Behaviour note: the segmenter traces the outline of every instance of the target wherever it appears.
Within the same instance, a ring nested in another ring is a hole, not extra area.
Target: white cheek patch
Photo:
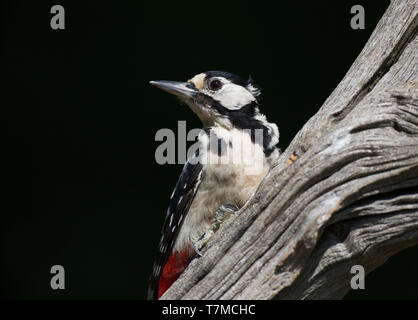
[[[220,90],[215,92],[211,97],[221,103],[221,105],[231,110],[238,110],[243,106],[248,104],[255,100],[254,96],[245,88],[239,85],[230,82],[226,82]]]

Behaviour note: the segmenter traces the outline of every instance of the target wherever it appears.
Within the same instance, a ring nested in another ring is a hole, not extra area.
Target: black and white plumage
[[[192,158],[186,163],[172,195],[163,228],[158,252],[150,282],[148,298],[157,298],[170,286],[184,269],[194,255],[193,246],[210,226],[219,207],[230,202],[241,208],[255,191],[261,181],[265,176],[280,152],[276,147],[279,136],[278,127],[273,123],[267,122],[266,118],[259,110],[259,102],[260,88],[255,85],[252,80],[245,80],[238,76],[226,72],[210,71],[195,76],[187,82],[159,81],[150,83],[177,96],[186,103],[201,120],[204,128],[198,138],[199,148]]]
[[[161,236],[159,244],[159,249],[157,257],[154,263],[153,271],[150,280],[148,296],[150,298],[155,298],[157,291],[159,278],[163,270],[162,269],[172,251],[176,237],[181,227],[183,220],[189,209],[201,180],[203,171],[202,172],[203,165],[199,162],[192,163],[187,161],[184,166],[182,172],[171,196],[164,224],[161,232]],[[193,157],[198,157],[199,150],[197,150]]]

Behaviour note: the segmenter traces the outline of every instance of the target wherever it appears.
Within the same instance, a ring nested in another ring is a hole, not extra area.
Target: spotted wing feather
[[[201,161],[193,161],[193,165],[190,161],[187,161],[180,176],[173,193],[171,197],[164,224],[162,230],[157,257],[154,263],[153,271],[150,280],[148,292],[148,299],[157,299],[158,283],[165,264],[170,255],[179,231],[186,216],[200,183],[203,170]],[[198,149],[194,156],[194,160],[198,157]]]

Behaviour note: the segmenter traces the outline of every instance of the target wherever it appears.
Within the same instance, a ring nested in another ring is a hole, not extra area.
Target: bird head
[[[246,80],[236,75],[227,72],[217,71],[209,71],[207,72],[198,74],[186,82],[166,81],[151,81],[150,83],[155,86],[178,97],[187,104],[200,119],[205,126],[220,125],[227,128],[238,127],[247,128],[249,123],[257,117],[259,113],[258,106],[259,108],[258,98],[261,92],[258,86],[254,84],[252,79]]]

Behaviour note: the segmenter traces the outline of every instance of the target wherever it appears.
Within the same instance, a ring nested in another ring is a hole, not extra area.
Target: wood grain
[[[417,75],[418,53],[418,0],[393,0],[366,45],[341,82],[319,110],[298,133],[245,207],[223,224],[203,252],[203,257],[193,260],[189,267],[161,299],[335,299],[343,297],[350,289],[351,265],[362,264],[367,274],[386,261],[389,257],[403,249],[418,243],[418,82]]]

